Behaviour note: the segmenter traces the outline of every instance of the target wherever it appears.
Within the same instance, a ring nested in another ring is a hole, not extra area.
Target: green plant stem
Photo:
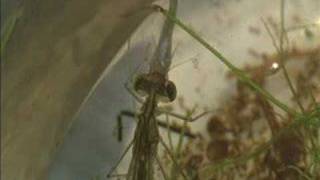
[[[170,149],[173,149],[174,148],[172,139],[171,132],[169,129],[170,129],[170,123],[168,114],[165,114],[166,118],[167,128],[168,129],[167,133],[169,145]]]
[[[180,134],[179,135],[178,144],[175,151],[174,150],[174,154],[178,162],[179,165],[179,161],[180,157],[179,157],[181,153],[181,149],[183,144],[184,134],[185,136],[185,130],[187,127],[187,121],[184,121],[183,128]],[[170,179],[173,180],[177,179],[178,173],[177,173],[178,171],[177,166],[173,164],[171,171],[171,175]]]
[[[302,113],[306,112],[305,111],[303,106],[299,99],[295,90],[292,82],[290,78],[286,67],[284,62],[286,58],[286,55],[284,51],[284,41],[286,33],[285,28],[285,0],[281,0],[280,21],[281,22],[280,25],[280,44],[279,48],[280,52],[279,57],[280,55],[280,67],[282,68],[284,76],[287,82],[295,100],[299,107]]]
[[[286,32],[288,32],[288,33],[300,30],[304,30],[305,29],[314,27],[318,27],[320,25],[317,23],[309,23],[311,24],[298,25],[287,28],[286,27]]]
[[[284,51],[284,39],[286,34],[285,25],[285,5],[286,1],[285,0],[281,0],[280,15],[280,43],[279,50],[280,62],[280,66],[283,71],[283,74],[288,84],[292,94],[302,113],[305,115],[305,110],[300,100],[297,95],[290,77],[289,76],[287,69],[284,62],[287,57],[286,58],[286,54]],[[311,143],[312,148],[313,150],[316,146],[313,136],[312,131],[313,130],[305,126],[304,127],[306,136],[309,138]]]
[[[273,35],[271,30],[267,22],[262,18],[261,19],[261,20],[267,32],[271,39],[272,43],[276,50],[279,55],[280,53],[280,48],[278,47],[276,39],[274,35]]]
[[[194,38],[212,53],[223,63],[235,74],[236,74],[239,79],[244,82],[252,88],[270,101],[277,106],[289,114],[293,116],[296,116],[300,113],[298,113],[294,110],[290,108],[285,104],[281,102],[273,96],[267,91],[254,82],[254,81],[247,76],[245,72],[235,66],[217,50],[209,44],[201,37],[194,32],[193,30],[188,27],[177,18],[169,14],[167,10],[163,9],[162,7],[156,6],[156,10],[157,9],[168,18]]]

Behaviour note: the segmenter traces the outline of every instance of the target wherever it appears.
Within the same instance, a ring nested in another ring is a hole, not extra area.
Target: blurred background
[[[1,81],[2,85],[1,112],[1,178],[10,180],[16,179],[85,180],[97,177],[105,177],[106,172],[113,166],[133,134],[134,120],[125,120],[124,130],[125,142],[118,142],[115,135],[116,117],[121,110],[136,110],[136,103],[124,87],[125,82],[131,82],[133,74],[138,74],[142,67],[147,66],[146,61],[150,57],[157,42],[164,18],[161,14],[144,10],[145,6],[151,4],[152,0],[105,0],[35,1],[1,0],[1,35],[10,34],[4,52],[2,49],[5,42],[1,41]],[[201,0],[196,2],[191,0],[180,0],[177,15],[210,43],[218,49],[236,65],[242,68],[245,64],[258,65],[263,61],[253,56],[253,52],[271,54],[276,52],[260,18],[271,19],[275,22],[279,22],[280,0],[255,0]],[[169,74],[171,80],[176,84],[178,91],[178,99],[170,106],[178,113],[196,107],[197,113],[207,110],[216,110],[220,104],[224,102],[233,91],[232,86],[225,76],[228,71],[220,62],[181,29],[176,26],[173,37],[173,67]],[[291,0],[286,3],[286,23],[288,27],[296,25],[320,23],[320,0]],[[319,29],[312,29],[315,39],[306,39],[304,29],[295,31],[289,35],[294,44],[302,48],[311,48],[319,46]],[[281,85],[270,86],[270,91],[285,102],[289,102],[288,89]],[[206,117],[190,125],[194,132],[203,132],[206,127]],[[168,7],[168,0],[155,1],[163,7]],[[128,163],[124,163],[124,170]]]

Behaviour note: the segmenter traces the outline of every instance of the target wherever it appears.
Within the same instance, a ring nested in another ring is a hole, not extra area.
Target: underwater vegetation
[[[320,94],[320,45],[310,48],[302,48],[290,43],[288,35],[294,28],[285,28],[285,1],[281,0],[280,24],[275,23],[272,19],[263,20],[266,29],[274,46],[276,52],[271,54],[265,53],[258,53],[250,49],[253,57],[262,59],[263,63],[259,65],[248,65],[243,68],[238,68],[220,52],[208,43],[192,29],[160,7],[155,8],[174,22],[208,50],[230,69],[229,77],[230,83],[234,84],[235,92],[229,97],[227,101],[219,106],[218,111],[209,117],[207,125],[207,131],[187,142],[185,146],[176,148],[176,155],[179,160],[179,164],[187,173],[189,179],[291,179],[320,179],[319,161],[320,135],[320,116],[319,112]],[[290,92],[291,107],[274,96],[265,89],[272,84],[284,83],[281,79],[285,81]],[[313,35],[313,27],[317,29],[319,25],[312,24],[297,27],[305,31],[305,38],[319,38]],[[175,165],[167,161],[169,169],[174,169]],[[173,173],[172,178],[177,180],[178,174]],[[256,29],[251,28],[251,33],[257,33]],[[209,138],[204,137],[206,134]]]

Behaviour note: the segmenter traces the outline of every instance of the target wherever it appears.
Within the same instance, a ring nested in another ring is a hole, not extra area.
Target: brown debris
[[[208,119],[207,128],[207,132],[209,139],[200,139],[197,141],[190,142],[188,150],[184,151],[185,155],[183,167],[187,167],[188,171],[197,172],[208,164],[217,164],[226,159],[240,156],[247,153],[265,143],[272,138],[276,138],[273,144],[261,154],[244,163],[237,164],[232,168],[221,170],[211,179],[233,179],[236,177],[240,177],[244,179],[293,180],[301,178],[301,172],[307,174],[307,156],[305,134],[300,128],[283,133],[278,137],[279,132],[288,126],[294,120],[291,116],[278,114],[271,103],[253,91],[244,84],[238,80],[235,85],[236,89],[236,93],[230,97],[228,101],[219,108],[219,111]],[[288,63],[292,60],[302,64],[300,71],[296,72],[296,76],[292,78],[295,84],[298,97],[303,103],[307,107],[311,106],[310,95],[306,91],[311,89],[317,99],[319,97],[320,87],[319,88],[320,76],[320,47],[306,50],[295,48],[286,51],[287,58],[284,63]],[[263,87],[268,80],[270,74],[272,63],[279,62],[279,56],[275,54],[272,55],[264,54],[262,64],[258,66],[246,66],[244,69],[248,74],[256,82]],[[192,146],[198,147],[196,143],[201,144],[201,148],[189,148]],[[260,130],[255,129],[257,124],[261,125]],[[228,78],[234,78],[234,76],[229,74]],[[195,179],[200,178],[196,174]]]

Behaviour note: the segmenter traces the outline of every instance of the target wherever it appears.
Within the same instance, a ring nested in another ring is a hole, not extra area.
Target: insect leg
[[[197,134],[192,133],[190,130],[182,130],[181,127],[165,122],[162,121],[156,118],[155,118],[159,127],[164,128],[170,130],[170,131],[175,133],[180,134],[184,131],[183,134],[188,137],[191,138],[196,138],[197,136]],[[132,111],[126,110],[124,110],[120,112],[117,117],[117,137],[119,142],[121,142],[123,138],[122,134],[123,130],[122,119],[123,116],[129,117],[134,119],[137,115],[137,113]]]
[[[193,122],[206,115],[211,112],[213,111],[205,111],[194,117],[190,117],[180,114],[167,111],[163,110],[157,109],[157,112],[162,113],[169,115],[173,117],[175,117],[181,120],[189,122]]]
[[[131,118],[135,118],[136,114],[135,112],[126,110],[122,110],[117,116],[117,138],[119,142],[121,142],[123,138],[123,128],[122,117],[125,116]]]
[[[125,84],[125,88],[129,93],[131,95],[135,98],[135,100],[141,104],[142,102],[143,104],[143,99],[139,97],[139,96],[133,89],[129,87],[129,83],[127,81]]]
[[[179,168],[178,169],[184,180],[185,180],[189,179],[187,177],[180,166],[179,166],[177,161],[173,154],[172,153],[169,148],[165,143],[163,139],[161,137],[160,135],[160,142],[163,146],[165,150],[165,152],[166,150],[172,160],[175,166]]]
[[[160,168],[161,173],[162,173],[165,180],[169,180],[168,175],[167,175],[163,166],[161,162],[158,154],[157,153],[156,160]]]
[[[132,139],[130,143],[126,148],[125,150],[120,157],[120,158],[117,162],[115,166],[112,168],[111,169],[108,173],[107,176],[107,178],[111,178],[115,176],[116,175],[112,175],[112,174],[119,165],[120,163],[123,159],[125,155],[126,155],[133,144],[134,139]]]

